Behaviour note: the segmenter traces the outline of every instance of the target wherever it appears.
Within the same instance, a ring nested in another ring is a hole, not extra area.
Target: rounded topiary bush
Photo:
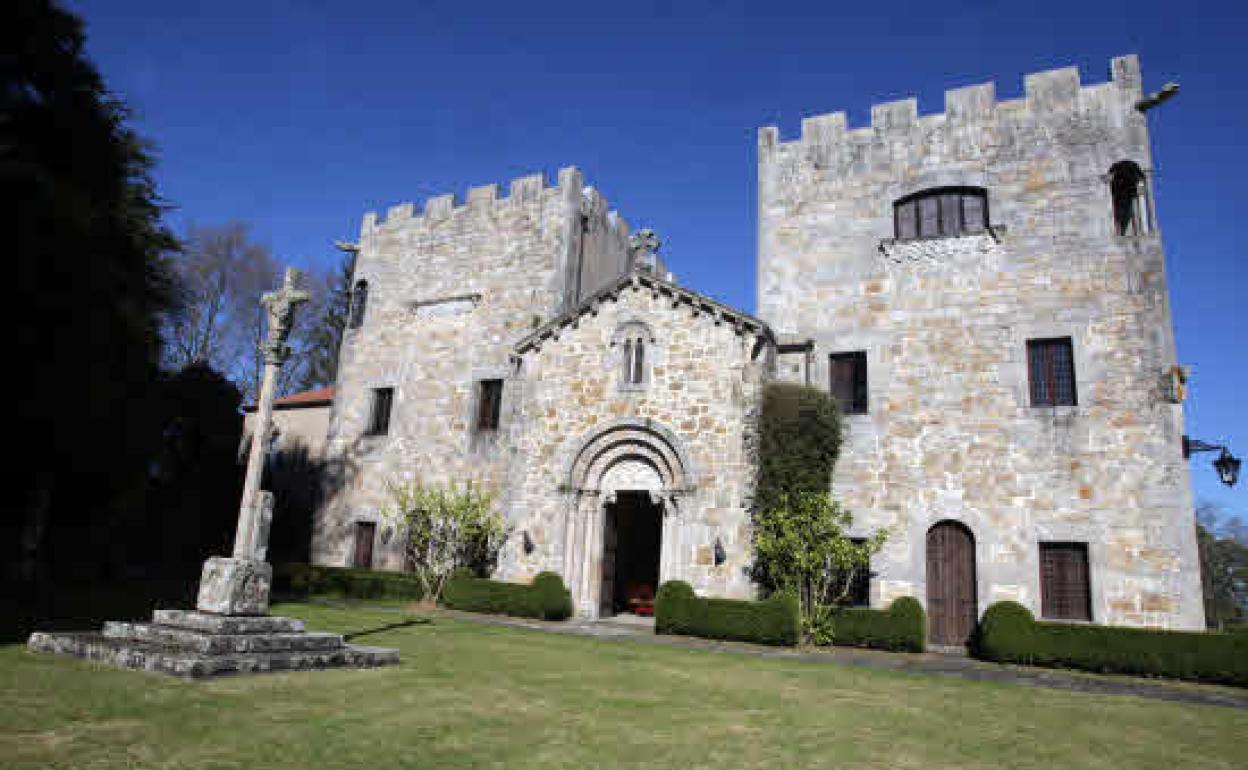
[[[538,574],[534,579],[532,585],[534,592],[538,597],[541,608],[541,617],[546,620],[565,620],[573,614],[573,608],[570,593],[566,588],[560,576],[556,573],[547,571]]]
[[[664,583],[660,587],[655,600],[656,634],[688,634],[691,629],[691,616],[696,596],[691,585],[683,581],[676,580]]]
[[[1032,643],[1036,622],[1031,611],[1019,603],[1011,601],[1003,601],[992,604],[984,614],[975,637],[974,650],[978,657],[996,661],[1029,662],[1033,655]]]
[[[925,650],[926,630],[926,617],[922,604],[913,596],[904,596],[896,599],[892,602],[888,610],[891,616],[897,637],[897,646],[893,648],[916,652],[921,652]]]

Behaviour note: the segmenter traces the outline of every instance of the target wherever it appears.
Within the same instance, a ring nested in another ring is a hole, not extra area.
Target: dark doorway
[[[652,614],[654,596],[658,586],[661,539],[661,509],[658,504],[652,503],[648,492],[618,492],[615,502],[605,506],[600,615],[604,617],[620,613]]]
[[[927,533],[927,608],[929,620],[929,640],[933,645],[950,646],[966,645],[977,621],[977,601],[974,539],[968,528],[958,522],[944,521],[933,526]]]

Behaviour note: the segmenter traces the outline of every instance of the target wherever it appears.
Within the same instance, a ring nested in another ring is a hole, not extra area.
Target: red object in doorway
[[[654,586],[647,584],[628,583],[625,588],[627,605],[630,611],[639,616],[652,616],[654,611]]]

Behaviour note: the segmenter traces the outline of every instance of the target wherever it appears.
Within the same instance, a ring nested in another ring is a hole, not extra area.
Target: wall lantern
[[[713,549],[714,565],[718,567],[726,561],[726,554],[721,539],[717,537],[714,544]]]
[[[1234,486],[1237,482],[1241,464],[1241,460],[1231,454],[1225,445],[1213,444],[1183,436],[1183,449],[1184,457],[1188,458],[1194,453],[1219,451],[1220,453],[1213,465],[1222,483],[1229,487]]]

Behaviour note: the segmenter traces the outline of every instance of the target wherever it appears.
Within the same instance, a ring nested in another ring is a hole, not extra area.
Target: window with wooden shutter
[[[479,386],[476,427],[478,431],[494,431],[498,429],[500,420],[503,381],[499,379],[481,380]]]
[[[1028,340],[1027,344],[1029,379],[1031,402],[1032,407],[1073,406],[1077,404],[1072,340],[1068,337],[1061,338]]]
[[[831,354],[829,358],[830,370],[830,393],[838,402],[843,414],[865,414],[868,410],[867,368],[865,351],[848,352]]]
[[[906,240],[956,236],[983,233],[988,227],[987,193],[983,188],[971,187],[942,187],[918,192],[894,202],[895,239]]]
[[[387,435],[390,422],[393,398],[393,388],[380,388],[372,390],[372,402],[369,421],[366,433],[371,436]]]
[[[376,531],[376,524],[372,522],[357,522],[355,529],[355,539],[352,566],[356,568],[371,569],[373,565],[373,554]]]
[[[1072,542],[1040,543],[1042,618],[1057,620],[1091,620],[1091,610],[1087,544]]]

